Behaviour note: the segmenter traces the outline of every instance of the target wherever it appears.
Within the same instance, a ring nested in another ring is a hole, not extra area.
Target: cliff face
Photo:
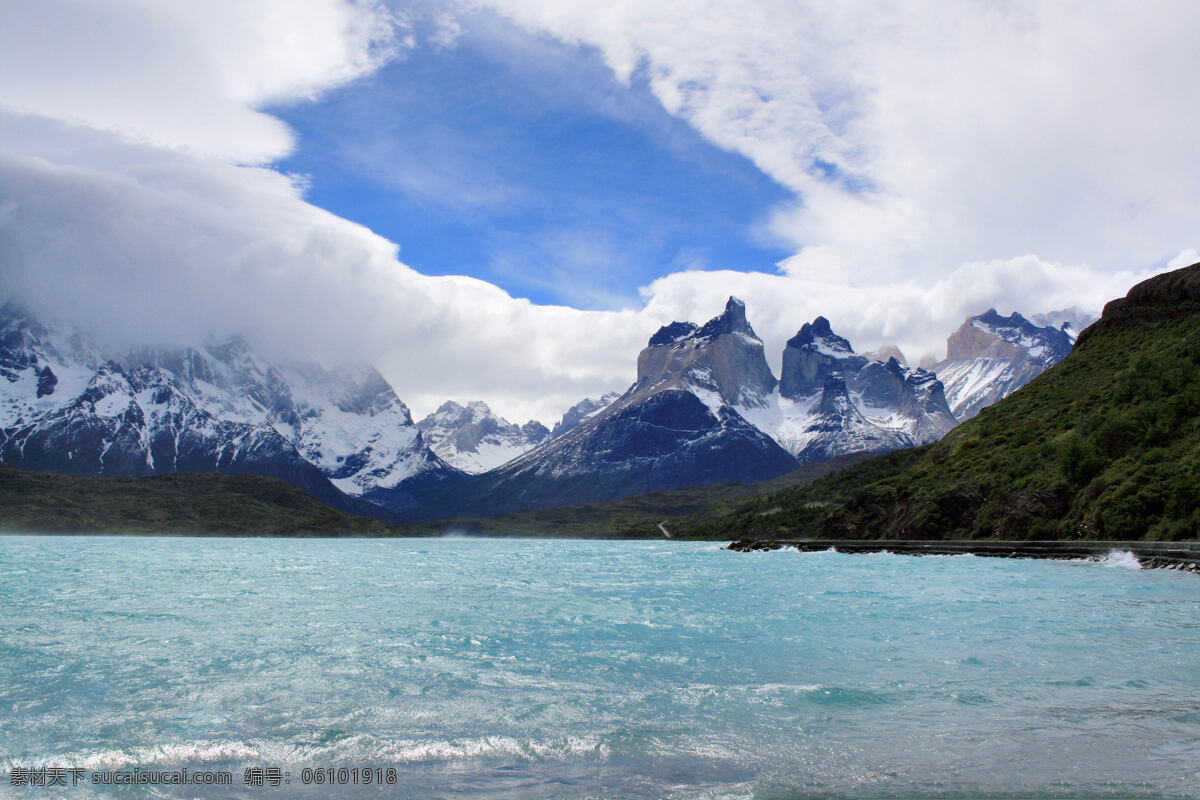
[[[700,328],[687,323],[673,323],[658,331],[639,355],[637,381],[640,390],[656,390],[687,383],[716,394],[725,405],[761,407],[777,383],[767,364],[763,345],[748,323],[744,303],[731,296],[723,313]]]

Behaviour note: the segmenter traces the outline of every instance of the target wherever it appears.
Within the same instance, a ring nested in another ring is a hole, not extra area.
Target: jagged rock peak
[[[967,319],[947,340],[947,358],[935,366],[934,370],[944,385],[945,396],[953,414],[960,420],[973,416],[982,408],[1007,396],[1065,357],[1072,350],[1073,338],[1066,329],[1050,326],[1039,327],[1020,314],[1015,312],[1006,317],[991,309],[984,313]]]
[[[464,406],[452,400],[444,401],[434,412],[437,415],[459,414],[467,410]]]
[[[747,321],[745,303],[736,297],[730,296],[723,312],[710,320],[702,327],[690,322],[675,321],[659,329],[648,341],[648,347],[672,346],[691,340],[712,339],[725,334],[741,333],[755,340],[759,339]]]
[[[870,360],[854,353],[849,341],[834,333],[828,320],[819,316],[811,323],[805,323],[793,338],[787,342],[783,354],[783,366],[780,379],[780,391],[783,396],[794,399],[812,394],[822,388],[826,375],[832,371],[853,372],[862,368]]]
[[[539,421],[531,420],[520,427],[499,416],[484,401],[472,401],[464,405],[451,400],[440,405],[436,411],[416,423],[424,439],[438,456],[458,469],[474,474],[492,469],[522,454],[546,439],[550,432]]]
[[[649,347],[662,346],[668,346],[685,340],[692,337],[700,328],[695,323],[675,321],[660,328],[650,339],[648,343]]]
[[[698,329],[686,323],[675,323],[659,333],[639,355],[637,385],[640,391],[657,391],[685,384],[693,390],[709,395],[715,393],[720,402],[741,407],[760,407],[777,383],[766,362],[762,343],[747,322],[744,302],[731,296],[723,312]]]
[[[786,343],[786,347],[818,350],[830,355],[850,355],[854,352],[848,340],[835,334],[827,318],[819,316],[811,323],[805,323],[800,329],[795,336]]]
[[[550,436],[550,429],[538,420],[530,420],[519,428],[530,444],[538,444]]]
[[[1001,316],[995,308],[990,308],[986,311],[972,319],[991,326],[1017,326],[1028,321],[1022,316],[1015,311],[1007,317]]]
[[[734,296],[730,296],[722,314],[708,321],[696,334],[697,338],[713,338],[722,334],[735,333],[742,333],[756,339],[758,338],[747,321],[745,303]]]

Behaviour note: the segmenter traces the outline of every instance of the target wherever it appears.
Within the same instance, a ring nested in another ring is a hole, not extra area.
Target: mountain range
[[[75,475],[133,477],[172,472],[213,471],[229,474],[253,473],[284,479],[339,510],[387,517],[415,506],[414,492],[463,475],[426,448],[409,412],[382,377],[371,367],[326,370],[314,365],[280,366],[261,359],[240,336],[192,348],[138,351],[114,356],[103,354],[78,333],[65,334],[44,327],[12,302],[0,310],[0,460],[15,466]]]
[[[1014,393],[975,414],[936,443],[867,460],[813,482],[715,507],[671,526],[679,536],[772,539],[942,539],[991,538],[1001,540],[1195,540],[1200,533],[1200,263],[1146,280],[1106,305],[1100,319],[1080,333],[1074,348],[1062,361]]]
[[[703,325],[676,321],[656,331],[638,357],[637,379],[625,393],[578,423],[504,465],[462,481],[433,488],[411,519],[435,518],[451,508],[455,516],[482,516],[575,503],[610,501],[636,493],[732,481],[747,483],[771,479],[803,465],[851,453],[891,451],[936,441],[957,424],[939,380],[932,371],[905,368],[890,350],[885,362],[856,354],[847,340],[837,335],[825,317],[803,325],[784,348],[782,375],[777,379],[768,367],[763,344],[747,320],[745,304],[731,297],[722,313]],[[1054,328],[1037,328],[1017,315],[1004,319],[992,311],[963,323],[974,332],[988,376],[1008,381],[999,389],[981,379],[960,393],[968,404],[979,393],[1005,394],[1052,362],[1064,333]],[[1012,321],[1023,337],[1008,343]],[[957,351],[955,362],[975,362]]]
[[[612,499],[640,492],[725,481],[758,481],[846,453],[887,451],[935,441],[965,417],[1016,388],[1070,351],[1069,332],[990,312],[967,320],[951,338],[947,359],[932,371],[908,368],[894,347],[861,356],[820,317],[802,326],[784,349],[782,375],[774,377],[741,302],[731,297],[724,312],[703,325],[677,321],[658,330],[639,356],[636,382],[625,392],[579,402],[551,429],[533,419],[519,426],[496,415],[484,403],[446,403],[417,423],[385,379],[370,366],[330,368],[268,361],[239,336],[185,348],[147,348],[121,353],[104,352],[79,332],[49,329],[11,300],[0,312],[0,460],[15,466],[77,475],[127,477],[190,471],[260,474],[284,479],[340,510],[387,519],[425,519]]]

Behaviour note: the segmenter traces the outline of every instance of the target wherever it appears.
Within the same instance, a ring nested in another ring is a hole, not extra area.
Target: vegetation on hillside
[[[0,530],[8,532],[205,534],[216,535],[378,535],[390,533],[390,528],[378,520],[349,515],[328,507],[305,492],[281,480],[257,475],[228,476],[215,473],[184,473],[138,478],[92,478],[22,470],[0,463]]]

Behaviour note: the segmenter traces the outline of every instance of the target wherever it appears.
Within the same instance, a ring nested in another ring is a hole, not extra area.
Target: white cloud
[[[629,381],[637,351],[655,325],[634,313],[588,312],[515,300],[493,285],[467,277],[424,277],[396,259],[396,246],[359,226],[305,203],[288,179],[270,170],[232,166],[146,146],[126,144],[107,134],[83,133],[93,146],[69,154],[59,148],[55,162],[36,156],[0,155],[0,216],[1,292],[20,296],[42,314],[74,320],[122,342],[194,343],[206,336],[241,329],[275,352],[327,361],[368,361],[378,365],[419,413],[451,397],[484,397],[515,416],[552,416],[580,398]],[[73,132],[60,124],[0,117],[6,132],[24,128],[28,140],[59,141]]]
[[[287,154],[292,145],[292,134],[280,121],[258,110],[265,103],[311,96],[369,73],[405,45],[394,16],[375,1],[349,3],[338,0],[210,0],[200,3],[157,2],[153,0],[42,0],[6,5],[0,27],[0,108],[118,132],[128,138],[244,163],[263,163]]]
[[[1200,165],[1191,155],[1198,89],[1189,56],[1197,14],[1188,6],[1161,9],[1009,3],[1005,6],[817,3],[805,8],[780,0],[683,6],[627,0],[585,5],[568,0],[491,3],[531,28],[599,48],[620,78],[643,68],[660,102],[719,144],[745,154],[803,201],[776,211],[774,230],[805,247],[776,273],[681,271],[647,286],[641,311],[604,312],[532,305],[471,277],[427,277],[397,260],[395,244],[304,202],[296,180],[259,166],[289,151],[292,134],[262,104],[302,99],[364,75],[406,46],[404,26],[377,4],[323,0],[168,4],[119,0],[102,4],[48,1],[7,9],[0,31],[0,293],[21,293],[42,313],[79,320],[116,338],[179,342],[246,328],[273,349],[328,360],[373,360],[420,415],[447,399],[485,399],[509,418],[553,420],[570,402],[630,383],[638,350],[657,326],[673,319],[707,320],[732,293],[742,297],[777,369],[782,344],[804,322],[822,314],[861,351],[894,341],[912,358],[935,353],[962,318],[990,306],[1030,313],[1073,305],[1096,310],[1156,265],[1194,260]],[[588,268],[586,251],[563,267]],[[457,36],[447,16],[443,46]]]
[[[951,4],[922,0],[886,4],[832,0],[799,4],[785,0],[680,4],[614,0],[599,8],[584,0],[486,0],[493,7],[531,29],[600,48],[621,80],[643,63],[659,101],[719,145],[743,153],[778,182],[800,194],[801,203],[778,211],[772,228],[799,246],[837,250],[850,278],[887,281],[900,274],[933,281],[965,262],[1035,253],[1049,260],[1116,270],[1152,265],[1195,243],[1195,221],[1200,215],[1200,162],[1194,158],[1194,132],[1200,124],[1200,78],[1191,56],[1200,26],[1200,5],[1184,2],[967,2]],[[799,259],[789,269],[811,265]]]

